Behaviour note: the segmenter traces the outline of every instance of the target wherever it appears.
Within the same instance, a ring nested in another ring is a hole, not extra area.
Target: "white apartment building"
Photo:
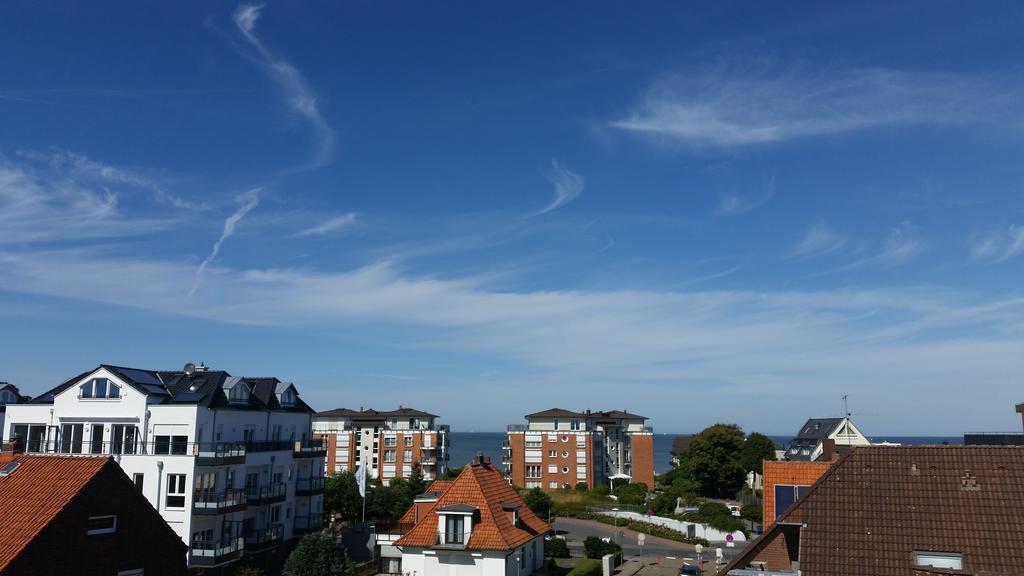
[[[223,566],[243,556],[269,550],[289,539],[322,528],[324,447],[311,438],[313,410],[299,398],[295,385],[272,378],[247,378],[188,364],[183,371],[154,371],[103,365],[79,375],[25,403],[9,405],[2,438],[26,453],[96,456],[112,456],[189,548],[188,566],[196,569]]]
[[[419,465],[425,480],[433,480],[443,475],[448,462],[449,426],[437,424],[438,416],[421,410],[400,406],[397,410],[385,411],[339,408],[314,415],[313,430],[316,436],[325,440],[327,444],[326,473],[332,475],[340,472],[356,470],[360,462],[365,462],[370,476],[381,479],[386,485],[391,479],[411,477],[415,465]]]

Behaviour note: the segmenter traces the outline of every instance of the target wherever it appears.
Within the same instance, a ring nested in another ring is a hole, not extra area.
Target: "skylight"
[[[961,553],[922,551],[915,551],[915,565],[920,566],[926,566],[959,570],[963,570],[963,561]]]
[[[6,477],[10,475],[20,466],[20,462],[16,461],[12,461],[3,466],[0,470],[0,477]]]

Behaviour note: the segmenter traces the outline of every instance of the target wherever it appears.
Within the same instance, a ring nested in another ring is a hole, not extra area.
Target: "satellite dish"
[[[185,364],[183,370],[186,375],[192,375],[195,371],[196,366],[192,363],[190,362]]]

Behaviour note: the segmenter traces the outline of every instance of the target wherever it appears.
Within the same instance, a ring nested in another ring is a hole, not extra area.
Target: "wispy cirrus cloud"
[[[904,221],[890,229],[876,252],[843,266],[840,270],[847,270],[871,266],[884,267],[891,267],[905,264],[924,251],[926,245],[920,233],[919,229],[908,221]]]
[[[985,260],[995,262],[1003,262],[1024,253],[1024,226],[1016,225],[1010,225],[1006,227],[975,238],[971,241],[970,248],[971,257],[975,260]]]
[[[730,216],[742,214],[753,210],[769,202],[775,195],[775,178],[774,176],[769,179],[768,185],[763,193],[758,195],[748,196],[731,193],[723,194],[720,198],[716,213],[721,216]]]
[[[23,158],[46,163],[56,170],[61,170],[78,179],[88,182],[99,182],[104,184],[121,185],[145,189],[151,192],[158,201],[178,209],[208,209],[206,202],[195,201],[170,193],[156,180],[150,176],[129,168],[115,166],[101,162],[81,154],[64,150],[48,152],[25,151],[18,154]]]
[[[199,287],[203,275],[210,263],[217,257],[224,242],[233,235],[238,224],[248,213],[255,209],[259,202],[259,189],[254,189],[241,194],[238,199],[240,204],[238,209],[226,219],[220,236],[213,245],[210,254],[204,259],[196,270],[191,288],[188,294],[189,298],[194,296]]]
[[[828,254],[840,250],[847,245],[849,238],[845,235],[840,233],[823,218],[818,218],[808,229],[801,240],[791,251],[790,256],[797,258],[809,258]]]
[[[355,213],[347,213],[329,219],[318,225],[305,229],[297,234],[298,237],[320,236],[348,228],[355,224],[357,218]]]
[[[245,40],[256,52],[256,60],[267,72],[271,79],[277,83],[283,92],[288,110],[305,120],[313,132],[314,142],[314,153],[304,168],[310,169],[326,165],[332,160],[335,146],[335,131],[320,112],[317,95],[300,71],[287,60],[271,51],[255,33],[255,27],[264,5],[253,5],[241,4],[234,13],[233,21]]]
[[[555,195],[550,204],[530,216],[537,216],[555,210],[574,200],[584,190],[584,182],[582,177],[561,165],[557,160],[552,160],[552,168],[547,174],[547,178],[553,185]]]
[[[694,70],[668,76],[654,83],[637,106],[625,116],[609,123],[614,128],[663,140],[695,146],[747,146],[844,133],[890,125],[929,124],[958,124],[992,121],[1021,112],[1017,102],[1022,91],[1020,83],[1014,80],[880,69],[856,69],[841,71],[786,70],[760,66],[727,66],[716,71]]]

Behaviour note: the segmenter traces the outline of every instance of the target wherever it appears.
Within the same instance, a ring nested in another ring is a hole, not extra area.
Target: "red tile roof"
[[[551,530],[550,526],[531,511],[516,491],[490,462],[467,465],[454,481],[436,481],[431,485],[430,490],[444,489],[442,495],[422,515],[419,523],[394,544],[399,546],[430,547],[436,544],[438,523],[437,510],[446,506],[461,504],[473,506],[479,509],[478,516],[474,518],[471,537],[466,545],[466,549],[491,550],[512,550]],[[519,525],[512,525],[511,513],[502,509],[502,503],[518,504]],[[412,509],[402,519],[413,518]]]
[[[1004,576],[1024,574],[1024,447],[984,446],[936,446],[904,447],[855,447],[819,479],[771,528],[721,573],[748,565],[763,543],[780,534],[787,527],[799,526],[798,562],[802,573],[818,576],[912,576],[937,573],[982,576]],[[914,566],[914,551],[962,553],[963,571],[945,571]]]
[[[112,462],[109,458],[96,458],[45,456],[33,456],[2,454],[0,458],[0,467],[14,461],[20,464],[9,476],[0,477],[0,573],[39,534],[104,466]]]

